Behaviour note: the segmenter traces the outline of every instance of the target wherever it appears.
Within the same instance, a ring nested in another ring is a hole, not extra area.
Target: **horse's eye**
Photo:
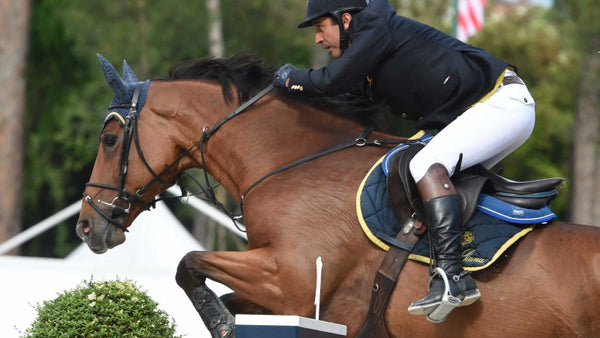
[[[117,139],[117,135],[113,134],[105,134],[102,139],[102,142],[107,146],[114,146],[116,143]]]

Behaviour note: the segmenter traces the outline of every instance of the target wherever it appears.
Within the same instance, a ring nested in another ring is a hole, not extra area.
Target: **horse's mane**
[[[272,82],[276,68],[265,64],[263,59],[244,54],[237,54],[229,58],[220,58],[208,57],[191,60],[172,67],[169,72],[169,78],[174,80],[181,79],[193,79],[215,81],[221,84],[223,95],[227,102],[231,102],[233,98],[232,87],[237,88],[237,95],[240,102],[246,101],[266,87]],[[360,121],[365,124],[378,124],[376,115],[382,110],[382,105],[374,103],[363,97],[352,97],[345,95],[333,97],[307,97],[297,98],[280,89],[278,94],[323,108]]]
[[[275,70],[271,67],[265,66],[263,60],[246,55],[239,54],[226,59],[222,59],[211,57],[202,58],[191,60],[175,66],[170,69],[169,74],[169,79],[193,79],[215,81],[221,83],[224,98],[228,103],[234,98],[231,89],[234,84],[237,89],[237,94],[240,101],[246,101],[268,85],[272,81],[272,77]]]

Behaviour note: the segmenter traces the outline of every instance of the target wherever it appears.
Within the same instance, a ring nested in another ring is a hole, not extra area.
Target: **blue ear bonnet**
[[[125,117],[129,114],[130,110],[129,105],[130,107],[131,103],[135,86],[128,90],[125,97],[121,97],[115,96],[112,101],[108,110],[104,121],[101,130],[103,130],[107,122],[113,119],[118,120],[120,125],[123,127],[125,123]],[[150,80],[147,80],[141,84],[141,87],[136,110],[137,108],[138,116],[144,105],[147,95]]]
[[[126,116],[130,113],[134,91],[137,86],[141,85],[139,96],[136,109],[138,113],[142,110],[146,99],[150,80],[143,82],[139,82],[135,74],[125,61],[123,63],[123,76],[121,77],[112,64],[99,54],[97,54],[103,69],[104,76],[108,84],[115,94],[103,123],[101,131],[103,130],[107,122],[113,119],[118,120],[121,126],[125,126]]]

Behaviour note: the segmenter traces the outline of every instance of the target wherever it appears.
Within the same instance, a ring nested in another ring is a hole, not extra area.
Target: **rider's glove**
[[[286,88],[286,82],[289,77],[290,73],[297,68],[293,66],[290,64],[285,64],[284,66],[280,67],[278,71],[275,72],[273,80],[274,86],[280,88]]]

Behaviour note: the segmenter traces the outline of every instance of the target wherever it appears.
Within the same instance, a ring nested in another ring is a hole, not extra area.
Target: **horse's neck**
[[[246,111],[223,124],[206,142],[204,148],[207,169],[236,199],[251,185],[264,175],[282,166],[323,149],[349,140],[357,136],[361,128],[358,124],[333,114],[324,112],[296,103],[286,103],[274,95],[268,95],[253,105]],[[237,108],[238,104],[226,105],[223,100],[220,87],[212,84],[188,82],[188,86],[197,87],[192,90],[194,99],[181,98],[177,117],[182,129],[187,131],[187,145],[198,139],[202,128],[215,126],[225,116]],[[197,162],[201,163],[200,152],[194,154]]]

